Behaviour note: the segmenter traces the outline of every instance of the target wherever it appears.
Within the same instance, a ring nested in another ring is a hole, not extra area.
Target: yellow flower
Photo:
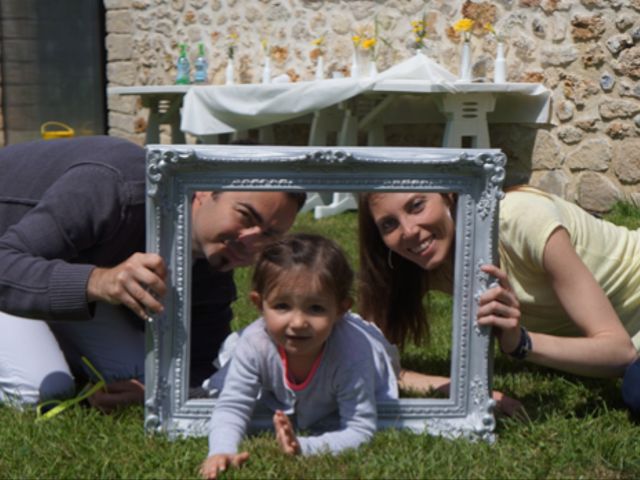
[[[357,47],[360,43],[362,39],[363,38],[359,35],[353,35],[351,38],[352,41],[354,45],[355,46]]]
[[[230,40],[229,44],[227,48],[228,58],[233,59],[234,58],[235,50],[236,43],[238,38],[238,34],[234,32],[230,32],[228,36],[229,40]]]
[[[495,38],[498,42],[502,42],[503,40],[503,36],[497,32],[491,24],[492,23],[487,22],[484,26],[484,29],[494,36]]]
[[[412,31],[414,35],[414,48],[419,49],[423,48],[427,35],[427,26],[426,17],[423,13],[423,16],[421,20],[415,20],[411,21]]]
[[[268,43],[267,39],[264,38],[260,40],[261,45],[263,52],[267,52],[268,47]]]
[[[312,44],[317,47],[322,47],[324,44],[325,40],[325,36],[321,36],[312,41]]]
[[[376,45],[376,39],[374,38],[367,38],[362,41],[361,46],[364,50],[368,50],[372,48]]]
[[[474,20],[467,18],[463,18],[459,20],[453,25],[454,30],[457,32],[463,32],[465,33],[470,32],[474,24]]]
[[[424,32],[426,29],[426,23],[423,21],[413,21],[411,22],[412,28],[412,30],[417,33],[420,32]]]

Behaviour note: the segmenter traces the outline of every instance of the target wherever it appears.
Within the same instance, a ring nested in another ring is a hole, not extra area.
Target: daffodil
[[[467,18],[463,18],[459,20],[453,25],[454,30],[458,32],[469,32],[472,28],[474,24],[474,20]]]
[[[453,28],[455,31],[463,34],[464,40],[468,42],[470,39],[470,33],[472,28],[474,24],[474,20],[467,18],[463,18],[454,23]]]
[[[367,50],[369,50],[375,47],[376,43],[376,39],[374,38],[367,38],[362,41],[361,45],[362,49]]]

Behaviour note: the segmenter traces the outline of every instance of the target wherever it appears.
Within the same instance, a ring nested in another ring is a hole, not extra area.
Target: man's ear
[[[251,291],[249,295],[251,301],[254,305],[259,311],[262,311],[262,296],[256,291]]]
[[[351,298],[347,298],[340,302],[339,308],[339,312],[340,316],[344,315],[352,306],[353,305],[353,301]]]

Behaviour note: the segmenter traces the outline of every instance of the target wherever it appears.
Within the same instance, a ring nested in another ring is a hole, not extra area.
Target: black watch
[[[524,360],[532,349],[532,341],[530,336],[526,328],[520,325],[520,331],[521,333],[518,345],[513,351],[507,354],[511,357],[518,360]]]

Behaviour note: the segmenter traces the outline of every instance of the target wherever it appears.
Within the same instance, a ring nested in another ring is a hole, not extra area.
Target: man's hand
[[[237,454],[219,454],[208,457],[203,463],[200,468],[200,474],[204,479],[213,480],[218,478],[218,474],[225,471],[230,465],[235,468],[239,467],[249,459],[249,452],[242,452]]]
[[[162,298],[166,291],[166,281],[167,271],[163,260],[159,255],[151,253],[136,253],[120,264],[111,268],[95,268],[89,278],[87,286],[87,298],[89,302],[96,301],[102,301],[116,305],[121,304],[126,306],[141,318],[147,320],[150,312],[157,313],[163,311],[163,306],[158,299]]]
[[[110,413],[118,407],[134,404],[144,404],[144,385],[137,380],[132,379],[114,382],[107,385],[104,390],[100,390],[89,397],[88,401],[91,406],[99,409],[104,413]]]

